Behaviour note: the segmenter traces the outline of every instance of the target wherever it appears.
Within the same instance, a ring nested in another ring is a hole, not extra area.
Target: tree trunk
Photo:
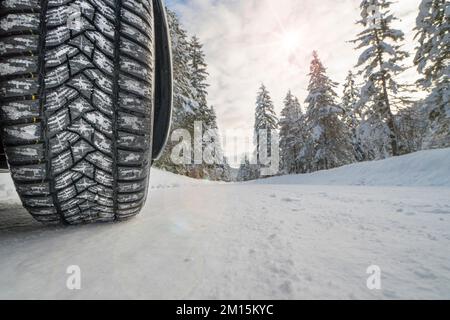
[[[383,88],[383,92],[385,104],[385,109],[384,111],[386,115],[387,120],[387,124],[390,131],[390,136],[389,134],[391,144],[392,152],[393,156],[397,156],[399,155],[397,139],[397,135],[396,132],[397,132],[394,120],[394,117],[391,110],[390,103],[388,95],[385,75],[383,72],[382,78]]]
[[[377,44],[378,56],[378,61],[382,75],[383,98],[384,102],[384,112],[386,117],[387,125],[390,131],[389,137],[393,156],[399,156],[396,129],[394,119],[391,108],[387,89],[386,76],[385,72],[382,68],[383,62],[382,53],[380,49],[380,42],[377,31],[378,30],[374,29]]]

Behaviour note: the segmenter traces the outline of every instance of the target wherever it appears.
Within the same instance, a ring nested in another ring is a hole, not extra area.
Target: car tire
[[[146,201],[152,154],[155,53],[154,42],[153,5],[152,0],[3,0],[0,5],[0,114],[2,126],[2,139],[11,174],[24,207],[39,221],[51,224],[73,224],[122,220],[138,214]]]

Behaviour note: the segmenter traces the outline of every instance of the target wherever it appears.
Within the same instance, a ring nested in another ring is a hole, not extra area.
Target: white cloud
[[[305,99],[308,80],[309,65],[312,51],[317,50],[332,79],[339,82],[343,81],[349,69],[353,67],[357,59],[357,54],[353,49],[353,44],[348,43],[361,29],[354,24],[359,17],[359,0],[209,0],[172,0],[168,4],[171,9],[176,11],[190,34],[196,34],[203,41],[210,74],[209,102],[216,107],[221,130],[252,127],[256,92],[262,82],[266,84],[276,105],[276,112],[281,112],[282,102],[289,88],[303,101]],[[405,32],[410,43],[407,48],[412,49],[412,27],[420,0],[400,0],[393,8],[394,13],[404,20],[399,24]],[[296,43],[291,44],[287,39],[297,38]]]

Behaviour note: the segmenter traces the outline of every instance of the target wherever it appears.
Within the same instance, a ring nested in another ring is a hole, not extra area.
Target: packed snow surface
[[[291,299],[295,298],[356,299],[450,298],[450,149],[423,152],[384,161],[357,164],[316,174],[272,178],[261,181],[240,184],[208,183],[153,170],[149,199],[141,215],[124,223],[102,224],[74,227],[45,227],[33,221],[21,206],[7,174],[0,174],[0,298],[32,298],[69,299],[92,298],[209,299]],[[81,270],[81,290],[70,290],[66,287],[67,267],[77,265]],[[366,285],[368,266],[377,265],[381,270],[381,290],[369,290]]]

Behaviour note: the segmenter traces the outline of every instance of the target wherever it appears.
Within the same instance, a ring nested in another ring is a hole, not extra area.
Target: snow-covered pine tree
[[[260,177],[259,170],[259,166],[256,164],[251,164],[249,158],[250,157],[246,154],[244,157],[237,174],[236,180],[240,182],[258,179]]]
[[[207,98],[208,94],[207,89],[209,85],[207,81],[209,75],[207,71],[207,65],[202,45],[197,37],[193,36],[190,41],[188,53],[190,70],[191,72],[190,76],[192,87],[195,93],[195,101],[198,103],[199,107],[190,118],[192,122],[197,121],[201,121],[203,125],[202,132],[204,137],[211,138],[217,146],[216,150],[213,155],[214,160],[214,164],[208,163],[196,164],[191,167],[191,170],[195,171],[197,176],[211,180],[220,180],[222,175],[223,167],[224,163],[216,163],[223,160],[223,152],[219,135],[217,121],[217,117],[213,107],[209,107]],[[203,151],[207,146],[213,141],[203,141]],[[212,134],[212,137],[207,136],[207,132]]]
[[[249,180],[249,173],[250,163],[249,159],[247,155],[245,155],[243,160],[239,168],[236,180],[239,182],[245,181]]]
[[[190,41],[188,53],[189,59],[189,64],[191,72],[190,77],[192,87],[194,91],[195,99],[199,106],[195,113],[196,121],[202,121],[205,127],[205,130],[212,128],[213,129],[217,129],[217,120],[216,115],[212,107],[209,107],[207,99],[208,93],[207,88],[208,90],[209,85],[207,81],[209,74],[207,71],[207,64],[205,59],[205,55],[203,50],[203,46],[197,36],[193,36]]]
[[[174,12],[167,10],[168,14],[168,22],[170,30],[172,46],[173,66],[173,106],[172,131],[179,129],[186,129],[194,139],[194,131],[195,121],[199,121],[203,122],[202,134],[204,134],[208,129],[217,130],[217,120],[214,110],[208,106],[207,99],[207,90],[208,86],[207,81],[208,73],[204,55],[202,45],[197,37],[188,38],[188,34],[183,28]],[[174,164],[170,158],[173,147],[179,143],[178,141],[171,142],[170,139],[163,155],[156,163],[157,166],[169,171],[197,178],[205,178],[215,180],[220,179],[220,175],[217,174],[217,166],[208,164]],[[194,156],[194,151],[192,147],[190,156],[193,162]],[[203,144],[203,150],[207,144]],[[218,151],[222,152],[221,146]]]
[[[449,79],[450,71],[450,6],[448,0],[422,0],[419,9],[419,14],[416,21],[416,37],[419,43],[414,61],[423,77],[420,81],[421,85],[430,91],[430,93],[424,102],[425,110],[428,120],[427,129],[423,143],[423,148],[435,148],[450,147],[450,83]]]
[[[203,107],[207,108],[207,96],[208,94],[207,89],[209,86],[207,82],[208,75],[207,69],[207,65],[205,61],[205,56],[203,51],[203,47],[196,35],[190,38],[188,54],[189,56],[189,64],[192,70],[191,75],[191,81],[196,93],[196,101]]]
[[[309,149],[307,152],[303,151],[302,155],[307,158],[302,161],[306,163],[308,171],[313,171],[329,169],[350,163],[355,160],[350,140],[350,136],[347,128],[341,119],[343,111],[336,101],[337,95],[334,89],[338,85],[326,75],[326,70],[319,58],[317,52],[314,51],[310,69],[310,79],[308,88],[309,94],[306,100],[307,105],[307,125],[311,141],[305,145],[305,149]]]
[[[400,152],[402,154],[406,154],[418,151],[422,149],[423,138],[427,128],[427,116],[423,107],[424,101],[418,101],[410,107],[400,110],[396,116],[396,124],[398,129]]]
[[[300,151],[304,142],[305,135],[304,133],[305,129],[304,116],[298,98],[291,94],[290,89],[284,101],[284,107],[281,112],[281,117],[279,122],[280,134],[280,153],[281,169],[283,173],[290,174],[301,173],[303,170],[303,166],[299,158]]]
[[[343,94],[342,101],[342,107],[344,112],[343,119],[345,123],[349,129],[351,136],[351,142],[354,150],[354,154],[357,161],[362,161],[365,159],[363,150],[362,149],[362,145],[357,130],[361,120],[361,116],[360,111],[358,108],[358,103],[360,99],[360,93],[355,81],[355,77],[351,70],[349,71],[344,84]]]
[[[222,144],[221,138],[218,127],[217,122],[217,118],[215,108],[211,106],[209,114],[209,118],[204,124],[204,158],[206,157],[208,161],[203,164],[203,169],[205,176],[210,180],[227,180],[229,175],[230,170],[229,165],[225,159]],[[210,146],[214,146],[214,150],[210,150]]]
[[[358,44],[356,49],[366,48],[359,57],[357,65],[360,69],[359,73],[363,75],[365,83],[361,91],[360,105],[362,116],[362,122],[358,129],[361,136],[367,158],[374,158],[378,159],[400,154],[397,129],[395,125],[394,113],[403,107],[405,100],[400,94],[407,88],[396,81],[395,77],[406,69],[402,64],[408,53],[400,49],[405,36],[403,32],[392,28],[392,22],[396,19],[390,11],[391,2],[387,0],[363,0],[360,6],[362,19],[357,22],[365,28],[353,42]]]
[[[255,147],[255,158],[258,165],[262,165],[261,160],[268,160],[271,156],[271,151],[272,143],[271,145],[272,134],[278,127],[278,120],[274,110],[274,105],[271,98],[269,93],[263,83],[258,92],[257,97],[255,113],[254,135]],[[264,129],[267,133],[266,138],[267,136],[266,144],[267,150],[266,154],[268,159],[262,159],[261,154],[263,150],[262,135]]]
[[[190,65],[190,44],[187,33],[181,25],[175,13],[169,10],[168,11],[168,22],[170,31],[172,52],[173,77],[174,83],[173,87],[174,103],[174,112],[173,119],[175,123],[182,123],[187,117],[187,115],[194,114],[199,108],[199,104],[197,100],[197,93],[192,84],[192,71]]]
[[[219,177],[217,180],[228,182],[230,182],[233,180],[232,173],[232,169],[227,158],[228,157],[224,157],[223,164],[217,167],[219,168],[217,172]]]
[[[208,75],[207,71],[207,67],[201,45],[197,37],[195,36],[190,38],[187,50],[189,70],[190,72],[189,76],[191,87],[194,93],[194,99],[199,106],[186,119],[190,131],[192,125],[192,129],[196,121],[202,123],[201,132],[202,130],[202,137],[205,132],[207,125],[210,121],[209,107],[207,101],[207,86],[208,88],[207,79]],[[188,166],[189,170],[188,176],[204,179],[204,178],[211,179],[210,175],[204,163],[200,164],[198,163],[194,163]],[[206,145],[203,141],[201,146],[202,150],[196,150],[202,152]],[[193,147],[199,147],[196,143]]]
[[[188,129],[193,135],[193,116],[200,107],[196,100],[196,94],[191,82],[191,69],[189,63],[189,40],[186,32],[182,27],[175,13],[167,9],[167,14],[171,40],[173,75],[173,96],[172,131],[179,129]],[[155,164],[156,166],[169,171],[180,174],[185,175],[189,173],[188,165],[182,164],[174,164],[170,158],[173,147],[179,142],[170,142],[170,135],[169,140],[164,152],[160,159]]]

